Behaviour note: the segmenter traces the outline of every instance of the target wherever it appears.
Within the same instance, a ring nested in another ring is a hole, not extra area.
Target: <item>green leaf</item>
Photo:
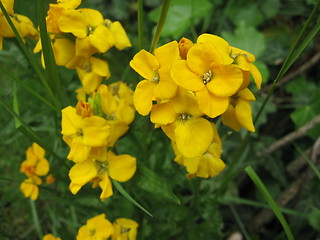
[[[112,180],[113,185],[114,185],[119,192],[129,201],[140,209],[147,214],[152,217],[153,217],[149,211],[148,211],[136,201],[129,195],[121,185],[120,183],[114,180]]]
[[[271,208],[281,224],[289,240],[293,240],[294,238],[290,228],[279,207],[274,200],[262,181],[256,173],[251,166],[249,166],[245,168],[245,170],[251,179],[252,180],[263,195],[265,199]]]
[[[262,33],[258,32],[254,27],[250,26],[244,22],[240,22],[234,33],[234,34],[227,32],[222,32],[222,37],[229,42],[230,45],[247,51],[250,53],[254,54],[256,58],[257,58],[261,57],[264,53],[266,49],[266,46],[265,39]]]
[[[198,23],[210,12],[212,8],[212,4],[207,0],[173,0],[170,6],[170,10],[168,13],[167,18],[162,31],[162,36],[170,36],[176,39],[180,38],[185,32]],[[160,15],[160,7],[150,12],[148,16],[151,21],[157,22]]]
[[[259,25],[263,22],[264,18],[262,14],[259,10],[258,4],[254,3],[247,3],[249,4],[239,6],[239,7],[233,5],[225,11],[226,14],[235,25],[238,25],[242,23],[240,22],[244,22],[249,26],[254,26],[254,27]]]
[[[262,1],[259,10],[264,14],[266,18],[270,18],[275,17],[279,10],[280,10],[281,4],[280,0],[273,0],[271,1]]]
[[[168,182],[168,181],[162,178],[153,171],[146,167],[140,167],[141,175],[138,185],[139,187],[149,193],[164,200],[178,204],[180,204],[180,200],[178,198],[173,192],[171,186]]]
[[[313,209],[308,215],[308,220],[310,225],[316,230],[320,230],[320,210],[317,208],[313,208]]]

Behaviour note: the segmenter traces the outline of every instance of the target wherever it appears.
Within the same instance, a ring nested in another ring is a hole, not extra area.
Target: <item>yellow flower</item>
[[[112,235],[113,231],[113,227],[110,221],[105,218],[105,214],[101,214],[99,215],[94,217],[88,220],[87,219],[86,225],[82,226],[78,231],[78,233],[76,237],[77,240],[106,240]]]
[[[189,174],[188,177],[192,177],[196,176],[204,178],[213,177],[220,173],[224,169],[225,165],[223,161],[220,158],[222,150],[221,140],[215,127],[212,122],[213,132],[213,140],[207,150],[202,154],[193,158],[188,158],[182,155],[174,143],[172,144],[174,151],[176,155],[175,161],[184,166],[185,166]]]
[[[117,218],[113,224],[114,230],[114,232],[112,236],[112,240],[134,240],[136,239],[138,224],[134,221],[130,219],[122,218]]]
[[[99,86],[97,91],[100,95],[101,103],[101,107],[105,118],[110,126],[110,135],[108,143],[108,146],[112,147],[119,138],[126,133],[129,128],[128,125],[133,121],[135,112],[132,106],[132,91],[125,84],[121,82],[117,82],[109,86],[109,87],[103,84]]]
[[[61,240],[61,238],[57,237],[58,238],[54,237],[51,233],[49,234],[45,234],[47,235],[43,236],[42,240]]]
[[[15,20],[16,19],[20,26],[18,31],[21,37],[28,37],[35,40],[39,38],[39,34],[37,30],[35,29],[32,21],[27,17],[22,15],[16,14],[14,16]]]
[[[70,32],[77,37],[76,42],[76,56],[83,56],[87,57],[91,55],[96,52],[104,53],[115,44],[116,40],[113,34],[109,28],[104,25],[104,21],[103,17],[99,11],[91,9],[71,9],[67,10],[64,10],[63,13],[59,19],[59,27],[61,31],[66,33]],[[92,52],[92,47],[94,48],[94,52]]]
[[[66,9],[72,9],[76,8],[80,5],[82,1],[80,0],[57,0],[57,4],[62,7]]]
[[[246,88],[233,95],[231,98],[230,104],[227,110],[222,116],[222,120],[223,124],[228,126],[235,130],[235,131],[239,131],[241,127],[245,128],[249,131],[254,132],[255,130],[252,119],[252,113],[250,105],[250,101],[255,101],[255,98],[251,91],[247,88]]]
[[[116,41],[114,45],[118,50],[122,50],[128,47],[130,47],[132,46],[130,41],[123,27],[119,21],[112,22],[108,19],[106,19],[104,23],[111,31],[114,35]]]
[[[193,43],[192,41],[184,37],[180,39],[179,44],[179,50],[181,59],[185,59],[187,58],[187,54],[190,48],[192,47]]]
[[[154,55],[144,50],[139,51],[130,62],[130,66],[146,80],[140,81],[136,87],[134,94],[134,104],[137,111],[142,115],[147,115],[151,111],[152,105],[152,101],[163,99],[167,99],[171,98],[175,96],[177,90],[177,86],[173,81],[170,74],[171,64],[180,58],[178,44],[175,40],[158,48],[154,50]]]
[[[193,93],[182,89],[179,89],[176,97],[171,100],[171,101],[154,105],[151,114],[150,118],[153,123],[160,124],[164,131],[172,141],[175,141],[179,150],[184,156],[192,158],[204,153],[212,141],[213,135],[213,130],[209,121],[201,117],[203,115],[198,106],[196,98]]]
[[[39,190],[38,185],[41,185],[42,181],[40,178],[34,175],[26,179],[21,183],[20,188],[20,189],[23,193],[26,198],[29,198],[29,196],[32,200],[36,200],[37,199],[39,194]]]
[[[92,147],[106,146],[108,138],[110,134],[110,128],[106,120],[98,116],[94,116],[83,118],[76,113],[76,109],[70,106],[62,109],[62,129],[61,133],[65,142],[69,145],[71,149],[67,158],[75,162],[82,162],[86,160]]]
[[[195,92],[198,100],[199,106],[202,112],[212,118],[219,116],[227,109],[229,102],[229,97],[233,95],[240,87],[243,81],[243,76],[241,70],[236,66],[229,63],[233,60],[226,54],[217,49],[225,47],[223,42],[217,41],[217,46],[204,42],[200,42],[192,46],[188,52],[186,60],[180,60],[174,63],[171,71],[174,81],[180,86],[188,90]]]
[[[91,153],[91,158],[81,163],[77,163],[70,169],[69,175],[71,182],[69,188],[72,193],[75,194],[86,184],[92,180],[94,184],[94,187],[99,186],[102,190],[100,197],[103,200],[109,197],[113,194],[112,186],[110,178],[116,180],[120,182],[124,182],[129,180],[134,174],[136,170],[136,159],[129,155],[116,155],[110,151],[106,152],[105,148],[95,148]]]
[[[45,176],[49,171],[49,165],[48,161],[45,157],[45,150],[38,145],[37,143],[33,143],[32,146],[27,149],[26,154],[26,160],[22,162],[20,169],[21,171],[29,177],[31,177],[35,175],[40,176]]]

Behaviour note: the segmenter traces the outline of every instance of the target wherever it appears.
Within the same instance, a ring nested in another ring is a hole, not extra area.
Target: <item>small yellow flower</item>
[[[39,32],[35,29],[32,21],[27,17],[23,15],[17,14],[15,14],[14,17],[16,19],[20,26],[18,31],[21,37],[28,37],[35,40],[39,38]]]
[[[222,150],[222,146],[220,138],[216,129],[212,122],[213,134],[213,140],[207,150],[202,154],[193,158],[188,158],[182,155],[175,144],[173,142],[173,148],[176,155],[175,161],[184,166],[188,172],[188,178],[196,176],[204,178],[213,177],[220,173],[224,169],[225,165],[223,161],[220,158]]]
[[[52,174],[51,174],[47,176],[46,179],[46,183],[49,184],[53,184],[55,181],[56,180]]]
[[[105,218],[105,214],[101,214],[99,215],[94,217],[88,220],[87,219],[86,225],[82,226],[78,231],[78,233],[76,237],[77,240],[106,240],[112,235],[113,231],[113,227],[110,221]]]
[[[118,50],[122,50],[128,47],[130,47],[132,46],[130,41],[123,27],[120,22],[116,21],[115,22],[111,22],[109,19],[105,19],[104,23],[111,31],[113,33],[116,40],[115,44],[114,45]]]
[[[122,218],[117,218],[113,224],[114,230],[114,232],[112,236],[112,240],[136,240],[136,239],[138,224],[134,221],[130,219]]]
[[[134,174],[136,170],[136,159],[129,155],[116,155],[110,151],[106,152],[105,148],[94,148],[91,153],[91,157],[92,158],[80,163],[76,163],[70,170],[69,175],[71,182],[69,188],[72,193],[75,194],[86,184],[91,181],[93,181],[94,187],[99,186],[102,190],[100,197],[103,200],[109,197],[113,194],[112,186],[110,178],[116,180],[120,182],[124,182],[129,180]]]
[[[38,186],[41,185],[42,181],[40,178],[34,175],[33,176],[26,179],[21,183],[20,188],[20,189],[23,193],[26,198],[30,198],[29,197],[33,200],[35,200],[37,199],[39,194],[39,190]]]
[[[203,115],[198,106],[196,98],[193,93],[180,88],[178,91],[177,96],[168,102],[157,104],[153,106],[150,118],[152,122],[160,125],[164,131],[172,141],[175,141],[180,152],[185,156],[191,158],[204,153],[212,141],[213,135],[213,130],[209,121],[201,117]]]
[[[70,106],[62,110],[62,133],[64,141],[69,145],[71,149],[67,158],[75,162],[82,162],[86,160],[92,147],[106,146],[108,138],[110,134],[110,127],[105,119],[97,116],[94,116],[83,118],[76,113],[76,109]]]
[[[134,104],[137,111],[142,115],[147,115],[151,111],[152,105],[152,101],[163,99],[169,99],[175,96],[177,89],[176,85],[171,78],[170,71],[172,63],[180,58],[180,55],[177,41],[173,41],[158,48],[154,50],[154,55],[144,50],[139,51],[130,62],[130,66],[145,79],[140,81],[136,87],[134,94]]]
[[[49,171],[50,166],[49,165],[48,161],[45,157],[45,150],[36,143],[33,143],[32,146],[27,149],[26,154],[26,160],[22,162],[20,169],[26,176],[31,177],[35,175],[40,176],[45,176]]]
[[[47,234],[44,236],[43,236],[42,240],[61,240],[61,238],[57,237],[58,238],[54,237],[50,232],[49,234]]]
[[[253,124],[251,107],[250,105],[250,101],[255,101],[255,98],[251,91],[247,88],[246,88],[235,94],[236,95],[231,96],[230,104],[227,110],[222,116],[222,120],[223,124],[228,126],[235,130],[235,131],[239,131],[242,126],[248,130],[249,131],[254,132],[255,128]]]

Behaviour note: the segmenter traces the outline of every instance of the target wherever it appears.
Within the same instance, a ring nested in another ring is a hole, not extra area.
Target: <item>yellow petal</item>
[[[115,44],[116,40],[114,37],[113,33],[105,26],[102,24],[100,24],[94,31],[94,32],[89,35],[89,40],[92,45],[102,53],[106,52],[109,49]]]
[[[113,195],[113,191],[111,182],[109,177],[105,174],[99,183],[99,185],[102,190],[102,192],[100,196],[100,199],[104,200],[105,199]]]
[[[67,159],[71,160],[75,162],[82,162],[86,160],[87,160],[91,147],[84,144],[83,143],[82,139],[79,137],[73,137],[71,145],[69,155],[68,153]]]
[[[71,182],[69,186],[69,190],[70,190],[72,194],[77,194],[77,193],[82,187],[82,185],[78,185]]]
[[[85,20],[86,20],[87,24],[87,26],[90,26],[95,27],[103,23],[104,20],[102,15],[98,10],[86,8],[80,8],[82,9],[78,9],[78,10],[82,15]]]
[[[93,72],[86,72],[81,69],[76,69],[79,77],[82,84],[83,89],[87,95],[88,94],[94,93],[102,81],[102,76],[99,75]]]
[[[120,22],[116,21],[114,22],[112,22],[110,26],[110,29],[114,36],[116,40],[115,45],[115,46],[118,50],[122,50],[128,47],[130,47],[132,46],[130,41],[126,33],[124,28],[122,26]]]
[[[127,181],[132,178],[136,170],[136,158],[126,154],[122,155],[121,155],[110,157],[108,160],[109,168],[108,166],[109,171],[109,175],[111,178],[116,180],[120,182],[124,182]]]
[[[200,155],[204,153],[208,148],[213,138],[213,130],[210,122],[205,119],[201,118],[192,118],[194,119],[187,120],[183,122],[178,122],[176,126],[175,133],[175,138],[177,146],[179,150],[185,157],[192,158]]]
[[[251,91],[247,88],[244,89],[237,94],[238,97],[244,100],[249,101],[254,101],[256,100],[255,97]]]
[[[13,11],[14,4],[14,0],[1,0],[2,3],[4,7],[9,15],[14,15],[14,9]],[[2,10],[0,8],[0,16],[4,15],[3,14]]]
[[[252,64],[249,64],[250,69],[250,73],[251,73],[257,88],[259,89],[261,88],[262,80],[262,76],[260,72],[255,65],[251,63]]]
[[[35,170],[35,174],[39,176],[44,176],[48,174],[50,167],[47,159],[43,158],[39,160],[36,166]]]
[[[75,45],[71,40],[67,39],[62,39],[56,38],[54,44],[52,45],[55,59],[57,65],[59,66],[63,66],[70,62],[75,56]]]
[[[72,183],[78,185],[82,186],[86,184],[98,175],[97,168],[95,162],[91,160],[88,160],[81,163],[77,163],[71,168],[69,173],[69,177]]]
[[[159,99],[169,99],[175,96],[177,91],[177,86],[176,84],[171,77],[171,71],[170,73],[171,67],[170,65],[166,65],[166,66],[160,68],[158,74],[159,72],[159,81],[155,88],[155,97]]]
[[[229,45],[227,41],[226,41],[222,38],[215,35],[205,33],[205,34],[200,35],[197,40],[197,43],[209,43],[216,47],[221,53],[224,59],[224,64],[227,65],[232,63],[233,61],[233,59],[229,56],[231,50]]]
[[[77,133],[78,130],[83,127],[83,120],[80,116],[76,114],[76,109],[70,106],[68,106],[62,110],[62,129],[61,134],[66,135],[72,135],[76,133]]]
[[[101,76],[103,76],[107,78],[107,80],[110,76],[111,75],[109,70],[109,66],[107,62],[97,58],[93,57],[90,58],[90,60],[92,69],[92,73],[93,72]]]
[[[174,63],[173,63],[171,71],[172,77],[176,84],[187,90],[194,91],[201,91],[204,87],[203,81],[202,78],[197,75],[189,69],[186,63],[186,60],[180,60]]]
[[[193,117],[199,117],[203,115],[203,114],[199,108],[197,101],[197,99],[193,93],[180,88],[177,95],[172,101],[174,109],[177,114],[187,114],[192,116]]]
[[[198,76],[202,76],[210,70],[210,65],[213,63],[219,64],[223,64],[224,62],[223,56],[221,54],[217,49],[216,47],[210,44],[206,43],[200,43],[193,45],[191,49],[188,51],[187,60],[187,65],[193,73],[197,75]]]
[[[229,103],[229,98],[218,97],[208,92],[207,89],[202,90],[204,91],[198,92],[196,94],[200,110],[209,117],[214,118],[222,114],[227,110]]]
[[[150,118],[151,122],[159,124],[164,125],[174,122],[177,119],[178,115],[175,111],[173,107],[172,102],[166,102],[168,103],[157,104],[153,105],[151,112]]]
[[[150,80],[154,79],[158,75],[157,72],[160,66],[158,61],[156,57],[150,53],[144,50],[140,50],[134,57],[130,62],[130,66],[139,74],[144,78]]]
[[[195,174],[199,177],[207,178],[209,177],[213,177],[220,173],[223,170],[225,166],[224,162],[221,159],[214,156],[208,153],[206,153],[202,157],[198,167],[197,174]]]
[[[83,38],[77,38],[76,41],[76,56],[80,56],[88,58],[92,55],[97,52],[97,49],[94,47],[92,45],[90,41],[89,37],[85,37]],[[71,66],[66,66],[73,69],[76,64],[77,63],[73,63],[69,65]]]
[[[250,102],[243,100],[239,99],[236,106],[235,111],[235,115],[239,123],[249,131],[254,132],[255,132],[255,128],[253,124],[252,117],[252,113],[251,109]]]
[[[172,41],[172,42],[162,45],[162,46],[155,49],[154,52],[155,57],[157,58],[160,64],[160,67],[162,67],[166,65],[170,65],[175,61],[179,60],[180,56],[178,45],[177,41]]]
[[[145,80],[141,81],[140,81],[136,87],[134,94],[133,101],[134,99],[134,105],[136,109],[140,114],[145,116],[148,115],[151,110],[152,106],[152,102],[154,98],[154,93],[156,85],[152,82]]]
[[[58,5],[62,7],[67,9],[70,8],[74,8],[72,9],[76,8],[81,4],[81,0],[57,0]]]
[[[77,37],[82,38],[86,37],[87,33],[87,24],[86,20],[83,15],[82,13],[77,10],[69,9],[71,10],[65,10],[62,15],[59,19],[59,28],[62,32],[71,33]]]
[[[113,121],[108,121],[108,123],[110,126],[110,135],[108,139],[108,144],[107,144],[109,147],[113,147],[117,140],[127,132],[129,128],[128,124],[124,122],[116,120],[111,120]]]
[[[91,116],[93,117],[86,118],[83,120],[84,124],[83,131],[83,143],[88,146],[96,147],[100,146],[104,146],[107,144],[107,140],[110,134],[110,127],[105,119],[101,117],[95,116]]]
[[[171,141],[175,141],[175,122],[173,122],[173,123],[165,125],[161,125],[161,127],[164,133],[169,137]]]
[[[233,65],[229,65],[225,66],[221,65],[215,65],[212,65],[212,69],[213,75],[212,79],[207,83],[207,87],[210,92],[217,96],[223,97],[227,97],[233,95],[240,87],[243,81],[243,76],[241,70],[237,67]]]
[[[193,158],[184,158],[184,166],[185,166],[188,173],[191,174],[196,174],[196,173],[198,169],[199,163],[202,157],[202,155],[198,156],[197,156]]]
[[[32,150],[36,157],[39,159],[43,158],[45,155],[45,150],[40,146],[36,143],[34,142],[32,145]]]
[[[222,123],[227,126],[231,128],[236,131],[240,131],[241,127],[241,126],[238,121],[235,115],[235,108],[230,104],[228,108],[222,115]]]

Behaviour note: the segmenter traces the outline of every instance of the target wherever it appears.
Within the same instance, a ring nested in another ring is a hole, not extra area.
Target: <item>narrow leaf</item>
[[[279,207],[274,200],[266,187],[262,181],[256,173],[251,166],[249,166],[245,168],[245,170],[251,179],[255,184],[260,191],[271,208],[281,224],[289,240],[293,240],[294,238],[290,228]]]
[[[141,209],[144,212],[150,216],[153,217],[151,213],[146,210],[146,209],[133,199],[125,190],[121,185],[120,183],[114,180],[112,180],[113,185],[114,185],[119,192],[129,201],[137,207]]]

